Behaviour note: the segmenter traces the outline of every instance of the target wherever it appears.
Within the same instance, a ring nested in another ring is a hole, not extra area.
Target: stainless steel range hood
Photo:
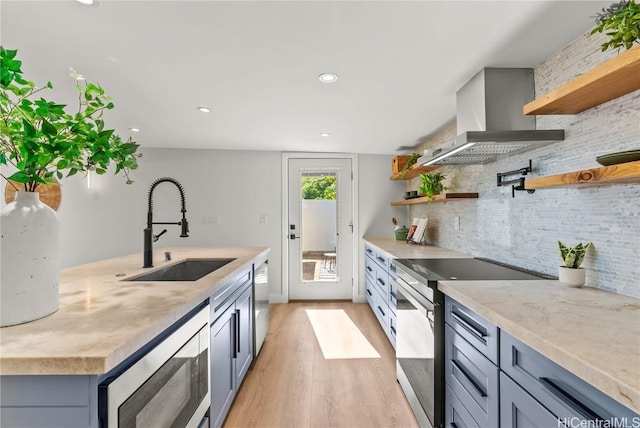
[[[484,68],[457,92],[457,126],[459,135],[436,150],[426,150],[423,165],[466,164],[482,164],[559,141],[564,140],[564,130],[536,130],[535,116],[525,116],[522,111],[524,105],[535,98],[533,69],[509,68]]]

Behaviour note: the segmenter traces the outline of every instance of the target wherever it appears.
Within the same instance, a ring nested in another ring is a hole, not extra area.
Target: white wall
[[[389,202],[401,199],[405,190],[405,181],[390,181],[392,155],[378,155],[360,154],[359,159],[359,186],[358,190],[359,208],[359,228],[361,237],[394,238],[394,227],[391,220],[394,216],[401,223],[407,216],[406,207],[392,207]],[[358,277],[358,293],[364,302],[365,285],[364,270],[364,257],[363,244],[360,240],[359,262]]]
[[[336,200],[302,200],[302,241],[303,251],[334,251],[336,246]]]
[[[271,294],[281,295],[281,251],[280,228],[281,204],[281,158],[278,152],[255,152],[196,150],[146,149],[132,177],[135,183],[127,186],[122,176],[105,175],[92,177],[92,190],[86,190],[86,179],[79,177],[66,178],[62,184],[62,202],[58,212],[61,225],[61,268],[132,253],[139,253],[142,265],[143,231],[146,224],[148,189],[155,179],[165,176],[173,177],[183,185],[186,196],[187,217],[190,227],[190,238],[179,238],[179,226],[165,226],[169,231],[153,246],[271,246],[269,278],[271,283]],[[178,222],[181,217],[178,191],[171,183],[161,183],[154,192],[154,221]],[[216,218],[220,216],[220,224],[202,222],[204,217]],[[260,224],[260,215],[267,215],[267,224]],[[156,234],[164,226],[155,226]]]

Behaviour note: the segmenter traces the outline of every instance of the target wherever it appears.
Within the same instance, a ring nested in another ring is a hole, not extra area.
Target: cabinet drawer
[[[390,292],[390,285],[389,276],[387,272],[383,270],[378,266],[376,270],[375,284],[378,289],[385,304],[388,305]]]
[[[483,426],[475,421],[472,416],[463,405],[448,386],[446,388],[446,395],[445,426],[452,428],[475,428]]]
[[[365,275],[375,280],[377,266],[373,259],[367,255],[365,255]]]
[[[375,308],[375,296],[377,295],[377,291],[371,282],[370,278],[365,278],[365,293],[367,301],[371,307],[372,310],[376,309]]]
[[[501,396],[500,411],[500,428],[535,427],[539,427],[543,428],[564,426],[561,421],[556,416],[543,406],[524,390],[503,373],[500,373],[500,392]]]
[[[237,293],[242,293],[246,287],[251,286],[252,282],[252,271],[248,270],[238,275],[233,279],[227,283],[212,295],[210,299],[210,322],[213,323],[235,300],[239,294],[235,295]]]
[[[375,261],[378,265],[380,267],[381,267],[384,272],[388,273],[389,269],[389,258],[385,255],[381,254],[380,252],[376,252]]]
[[[472,416],[481,426],[492,427],[498,426],[498,414],[499,400],[498,396],[499,370],[496,366],[450,327],[446,325],[445,330],[445,381]]]
[[[627,417],[629,421],[639,415],[568,371],[507,333],[502,330],[500,338],[500,367],[512,379],[533,396],[556,416],[561,419],[568,418],[577,418],[581,420],[595,421],[599,419],[608,420],[615,418]]]
[[[450,325],[453,330],[464,338],[496,365],[498,364],[498,328],[492,323],[468,308],[447,296],[445,296],[445,322]]]
[[[392,345],[395,349],[396,344],[397,322],[396,314],[392,311],[389,311],[388,316],[389,321],[388,332],[388,336]]]

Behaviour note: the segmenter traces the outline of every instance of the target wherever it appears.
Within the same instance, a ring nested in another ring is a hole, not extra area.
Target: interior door
[[[326,299],[352,299],[353,267],[352,169],[351,159],[337,158],[333,159],[288,159],[288,217],[289,299],[313,300]]]

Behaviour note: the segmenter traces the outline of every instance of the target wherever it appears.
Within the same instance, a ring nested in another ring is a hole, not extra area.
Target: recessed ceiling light
[[[320,136],[323,137],[328,137],[331,135],[328,133],[321,133]]]
[[[139,131],[140,133],[140,129],[136,128],[132,128],[134,127],[128,129],[132,132],[138,133]]]
[[[212,110],[211,109],[205,106],[201,106],[197,107],[198,110],[204,113],[208,113]]]
[[[92,5],[94,4],[94,0],[76,0],[77,2],[82,4],[85,5]]]
[[[321,73],[318,78],[321,82],[326,83],[333,83],[337,81],[338,77],[336,74],[332,73]]]

